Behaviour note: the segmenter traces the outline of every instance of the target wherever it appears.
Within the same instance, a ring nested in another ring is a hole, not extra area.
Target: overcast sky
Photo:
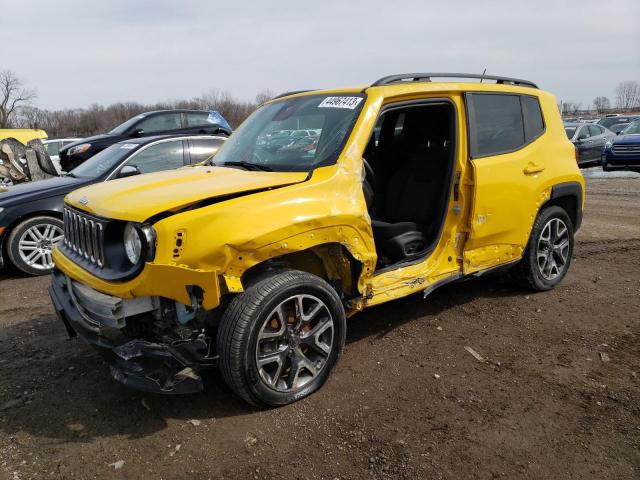
[[[622,80],[640,80],[640,0],[591,1],[537,0],[468,0],[358,1],[340,0],[299,1],[124,0],[82,1],[67,0],[0,0],[0,70],[11,69],[38,92],[37,105],[44,108],[71,108],[122,101],[150,102],[192,98],[214,88],[225,90],[239,98],[250,100],[263,88],[279,91],[365,84],[387,74],[420,71],[454,71],[496,74],[531,79],[564,100],[588,104],[600,94],[613,98],[615,85]]]

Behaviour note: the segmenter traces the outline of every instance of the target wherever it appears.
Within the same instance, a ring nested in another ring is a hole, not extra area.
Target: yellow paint
[[[0,129],[0,140],[14,139],[25,145],[30,141],[36,139],[44,140],[48,138],[47,134],[44,130],[38,129]]]
[[[158,295],[189,304],[186,285],[198,285],[205,291],[204,308],[217,307],[221,294],[243,292],[242,277],[247,270],[268,260],[284,257],[314,273],[318,271],[349,288],[351,274],[347,257],[337,245],[341,245],[361,267],[353,300],[347,305],[348,313],[424,290],[439,281],[517,260],[525,248],[537,210],[548,199],[553,184],[574,181],[585,185],[575,161],[573,147],[566,137],[553,96],[540,90],[507,85],[433,82],[400,84],[367,88],[365,105],[336,164],[316,169],[309,178],[305,173],[250,172],[236,169],[201,166],[107,182],[74,192],[65,199],[71,206],[105,218],[144,222],[167,210],[172,213],[152,223],[157,235],[156,257],[135,279],[117,283],[106,282],[86,272],[56,250],[53,259],[64,273],[105,293],[127,298],[146,295]],[[448,97],[456,107],[458,132],[454,171],[461,173],[458,202],[451,193],[441,238],[432,253],[422,261],[383,272],[375,272],[377,255],[362,189],[362,156],[381,108],[390,102]],[[545,116],[546,132],[529,146],[513,153],[469,161],[463,93],[469,90],[522,93],[539,97]],[[366,87],[312,93],[357,93]],[[178,231],[184,240],[178,255],[175,250]],[[86,206],[78,202],[82,196],[90,200]],[[239,191],[254,193],[235,196]]]

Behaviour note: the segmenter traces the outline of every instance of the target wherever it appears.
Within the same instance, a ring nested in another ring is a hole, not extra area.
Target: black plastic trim
[[[581,183],[576,182],[565,182],[553,186],[552,189],[550,198],[551,200],[559,198],[570,197],[574,198],[576,203],[576,216],[574,228],[574,232],[578,231],[581,225],[583,216],[582,204],[583,196]]]

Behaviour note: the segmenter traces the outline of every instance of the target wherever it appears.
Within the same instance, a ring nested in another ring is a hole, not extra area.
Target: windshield
[[[309,171],[317,167],[335,163],[358,116],[363,104],[364,95],[352,95],[346,94],[338,96],[307,96],[285,100],[263,106],[253,113],[227,141],[211,161],[213,165],[222,165],[226,163],[245,162],[260,166],[265,170],[282,171]],[[305,131],[305,137],[312,131],[316,133],[317,142],[304,145],[294,144],[301,136],[300,131]]]
[[[134,124],[143,118],[144,118],[144,115],[138,115],[121,124],[116,127],[107,133],[114,135],[122,135],[126,131]]]
[[[124,159],[133,151],[137,149],[140,145],[135,143],[119,143],[111,146],[91,157],[70,172],[71,176],[90,178],[97,178],[110,170]]]
[[[572,139],[576,131],[577,127],[565,127],[565,131],[568,138],[571,139]]]
[[[623,123],[627,121],[629,121],[624,117],[607,117],[599,120],[597,123],[602,126],[606,128],[610,129],[613,125]]]
[[[640,134],[640,121],[636,121],[630,124],[620,133],[624,135],[636,134]]]

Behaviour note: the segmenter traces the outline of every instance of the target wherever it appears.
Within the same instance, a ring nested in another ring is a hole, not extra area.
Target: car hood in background
[[[86,143],[100,143],[104,140],[109,140],[111,143],[114,138],[118,138],[121,136],[106,134],[99,134],[101,135],[96,135],[84,138],[69,144],[65,145],[60,151],[67,151],[69,148]]]
[[[623,135],[617,136],[613,142],[614,145],[640,145],[640,134],[629,134],[627,135]]]
[[[126,178],[102,183],[74,191],[66,197],[65,201],[76,208],[89,212],[100,217],[142,222],[158,214],[169,211],[178,211],[196,203],[221,197],[232,196],[284,186],[305,181],[309,175],[305,172],[257,172],[225,167],[199,166]]]
[[[52,178],[24,183],[8,187],[5,191],[0,191],[0,207],[7,207],[59,195],[63,195],[77,188],[79,188],[95,180],[92,179],[68,177],[56,177]]]

